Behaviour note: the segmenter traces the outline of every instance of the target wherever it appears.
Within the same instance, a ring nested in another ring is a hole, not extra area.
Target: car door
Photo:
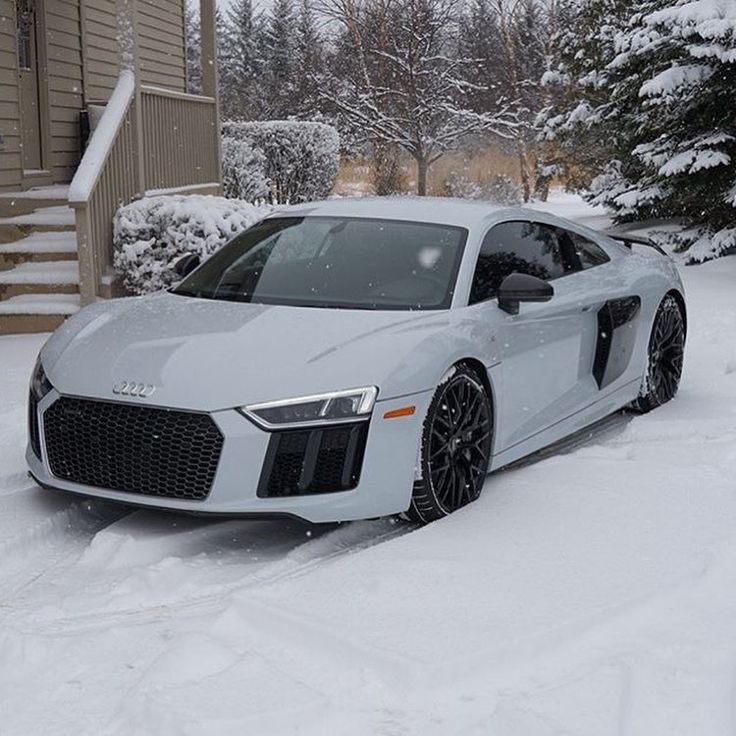
[[[582,266],[569,239],[561,238],[556,227],[547,224],[524,221],[503,222],[490,229],[482,244],[471,289],[470,304],[481,304],[490,322],[498,326],[491,337],[496,343],[495,355],[501,360],[495,372],[496,430],[496,452],[501,452],[528,438],[570,415],[590,401],[592,392],[590,364],[596,337],[595,310],[583,301],[585,291],[584,280],[579,278]],[[503,279],[514,272],[525,273],[550,281],[556,292],[550,302],[522,304],[518,315],[512,315],[500,310],[494,297]]]

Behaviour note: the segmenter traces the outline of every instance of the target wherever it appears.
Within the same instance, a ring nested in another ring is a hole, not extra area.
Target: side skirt
[[[508,448],[491,458],[490,472],[497,470],[583,429],[616,411],[623,408],[636,399],[639,394],[641,379],[637,378],[572,415],[561,420],[544,430]]]

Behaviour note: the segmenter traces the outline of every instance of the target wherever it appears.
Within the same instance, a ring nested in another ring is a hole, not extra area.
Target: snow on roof
[[[507,206],[497,205],[487,202],[439,197],[400,197],[337,198],[316,202],[277,208],[271,216],[300,215],[379,218],[433,223],[465,227],[471,227],[482,222],[495,213],[510,210]],[[520,208],[512,209],[528,216],[526,211]]]

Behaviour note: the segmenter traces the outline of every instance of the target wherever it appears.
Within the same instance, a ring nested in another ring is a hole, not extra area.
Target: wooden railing
[[[141,86],[141,94],[146,190],[157,190],[175,188],[185,185],[209,185],[220,181],[219,160],[219,151],[213,151],[212,142],[218,141],[219,137],[216,103],[215,98],[192,95],[153,87]]]
[[[80,292],[83,304],[92,303],[101,292],[104,278],[112,267],[112,230],[113,216],[120,205],[133,199],[140,194],[138,160],[135,154],[136,133],[135,110],[135,80],[131,71],[123,71],[94,132],[70,186],[68,203],[75,209],[80,279]]]
[[[216,99],[137,85],[132,71],[123,71],[87,148],[70,187],[69,203],[75,209],[82,304],[91,303],[101,296],[111,296],[113,249],[113,217],[118,208],[149,192],[162,190],[217,191],[221,185],[218,120]]]

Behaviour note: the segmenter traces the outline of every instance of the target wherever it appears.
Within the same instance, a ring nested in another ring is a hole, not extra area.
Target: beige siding
[[[115,0],[84,0],[86,57],[85,61],[86,87],[86,99],[92,101],[105,101],[114,89],[118,77],[119,65],[118,61],[116,8]]]
[[[79,113],[84,108],[80,13],[79,0],[46,0],[46,21],[49,63],[49,74],[48,78],[51,134],[51,166],[55,182],[66,182],[71,180],[80,158],[79,125]]]
[[[184,0],[138,0],[138,25],[141,80],[145,84],[163,87],[177,91],[186,91],[186,71],[184,21]]]
[[[17,189],[21,186],[22,176],[19,100],[17,80],[17,69],[15,41],[15,0],[0,0],[0,137],[0,189]]]

